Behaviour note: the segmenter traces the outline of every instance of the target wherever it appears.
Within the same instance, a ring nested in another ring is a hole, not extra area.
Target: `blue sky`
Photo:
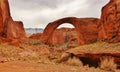
[[[107,3],[108,3],[109,0],[9,0],[11,12],[11,17],[12,15],[13,19],[19,21],[17,20],[23,21],[25,29],[26,28],[45,28],[48,23],[56,20],[61,18],[68,17],[76,17],[80,18],[91,17],[95,17],[99,18],[101,13],[101,8]],[[63,25],[69,27],[71,26],[68,25]]]

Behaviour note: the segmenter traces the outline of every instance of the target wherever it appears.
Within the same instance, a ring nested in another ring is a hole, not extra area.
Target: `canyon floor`
[[[99,42],[82,46],[80,46],[73,48],[69,48],[70,46],[68,44],[52,46],[47,45],[40,42],[39,40],[35,39],[27,39],[25,43],[25,41],[23,42],[18,46],[14,46],[12,43],[0,42],[0,72],[120,72],[119,68],[118,70],[116,66],[116,65],[112,60],[112,58],[110,63],[108,62],[104,62],[103,60],[103,64],[99,65],[101,66],[95,67],[91,66],[91,67],[88,65],[83,65],[83,63],[78,59],[72,58],[74,59],[69,59],[68,61],[59,63],[59,59],[62,57],[60,56],[66,52],[77,53],[74,51],[83,51],[87,52],[92,50],[92,52],[104,51],[109,50],[111,52],[112,50],[113,54],[115,52],[119,52],[120,50],[120,43],[109,44],[104,42]]]

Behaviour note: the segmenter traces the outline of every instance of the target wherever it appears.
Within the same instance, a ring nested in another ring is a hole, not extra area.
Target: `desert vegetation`
[[[93,66],[89,66],[89,64],[85,65],[83,63],[78,57],[69,58],[68,60],[64,62],[64,61],[61,63],[59,63],[59,59],[61,56],[65,51],[69,52],[73,51],[71,52],[75,53],[73,52],[78,53],[75,51],[81,51],[85,50],[85,52],[90,51],[94,52],[98,51],[96,52],[101,52],[102,50],[102,52],[106,51],[111,52],[111,51],[115,52],[119,52],[120,44],[120,43],[110,44],[109,44],[105,42],[99,42],[95,43],[82,46],[81,46],[74,48],[63,49],[63,47],[56,45],[58,46],[50,46],[43,43],[36,39],[28,39],[30,38],[27,39],[29,43],[22,43],[21,42],[20,47],[18,47],[8,44],[10,43],[5,43],[1,42],[0,47],[0,57],[1,55],[0,63],[8,63],[14,61],[20,61],[24,62],[35,63],[39,65],[43,64],[48,65],[52,65],[57,67],[58,65],[58,67],[62,65],[66,67],[68,66],[69,67],[65,70],[70,70],[70,72],[72,72],[72,70],[68,69],[72,67],[74,68],[73,71],[75,70],[75,72],[81,72],[79,71],[89,72],[87,71],[94,72],[119,72],[119,69],[117,69],[117,65],[114,61],[114,58],[110,57],[105,57],[101,58],[101,62],[100,62],[98,67],[97,68]]]

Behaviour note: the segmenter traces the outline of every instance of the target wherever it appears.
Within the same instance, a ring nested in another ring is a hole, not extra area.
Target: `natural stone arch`
[[[78,18],[72,17],[68,17],[66,18],[60,19],[55,21],[48,24],[43,33],[41,37],[40,36],[41,41],[48,44],[53,44],[51,42],[51,38],[54,32],[58,26],[65,23],[69,23],[73,25],[74,26],[78,36],[78,42],[80,45],[85,44],[87,44],[92,43],[97,41],[98,37],[98,29],[99,19],[95,18]]]
[[[85,41],[82,34],[81,33],[79,28],[80,24],[79,26],[80,23],[79,18],[73,17],[66,17],[68,18],[63,18],[55,21],[48,24],[44,31],[43,36],[45,37],[42,37],[42,39],[45,43],[50,44],[50,39],[53,33],[57,28],[57,27],[61,25],[61,24],[68,23],[72,24],[75,28],[76,31],[78,35],[78,42],[80,45],[85,44],[84,40]]]

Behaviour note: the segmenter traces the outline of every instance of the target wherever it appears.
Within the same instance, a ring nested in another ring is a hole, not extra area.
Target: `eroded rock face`
[[[3,23],[2,12],[1,11],[2,11],[0,7],[0,36],[2,35],[3,29]]]
[[[42,38],[41,38],[43,42],[47,43],[48,44],[52,44],[51,38],[52,38],[54,32],[57,28],[58,26],[64,23],[68,23],[72,24],[75,28],[76,32],[78,36],[78,42],[80,45],[93,42],[97,40],[98,36],[98,27],[97,29],[99,19],[95,18],[82,18],[68,17],[69,18],[65,18],[57,20],[48,24],[44,31]],[[56,39],[55,41],[57,41]]]
[[[120,0],[110,0],[110,2],[106,5],[103,7],[102,12],[100,23],[99,32],[99,39],[107,39],[109,43],[110,42],[116,42],[120,41]]]
[[[1,37],[12,38],[18,38],[25,37],[25,30],[24,30],[22,22],[17,22],[13,20],[10,14],[10,12],[8,0],[0,0],[0,35]]]
[[[7,26],[7,38],[11,38],[9,39],[14,38],[21,38],[26,36],[25,33],[23,26],[23,23],[20,21],[10,21],[8,22],[9,24]]]
[[[6,31],[8,22],[11,17],[10,14],[10,12],[8,0],[0,0],[0,5],[2,18],[2,23],[0,24],[1,26],[2,31],[1,29],[1,35],[4,36],[6,36]]]

